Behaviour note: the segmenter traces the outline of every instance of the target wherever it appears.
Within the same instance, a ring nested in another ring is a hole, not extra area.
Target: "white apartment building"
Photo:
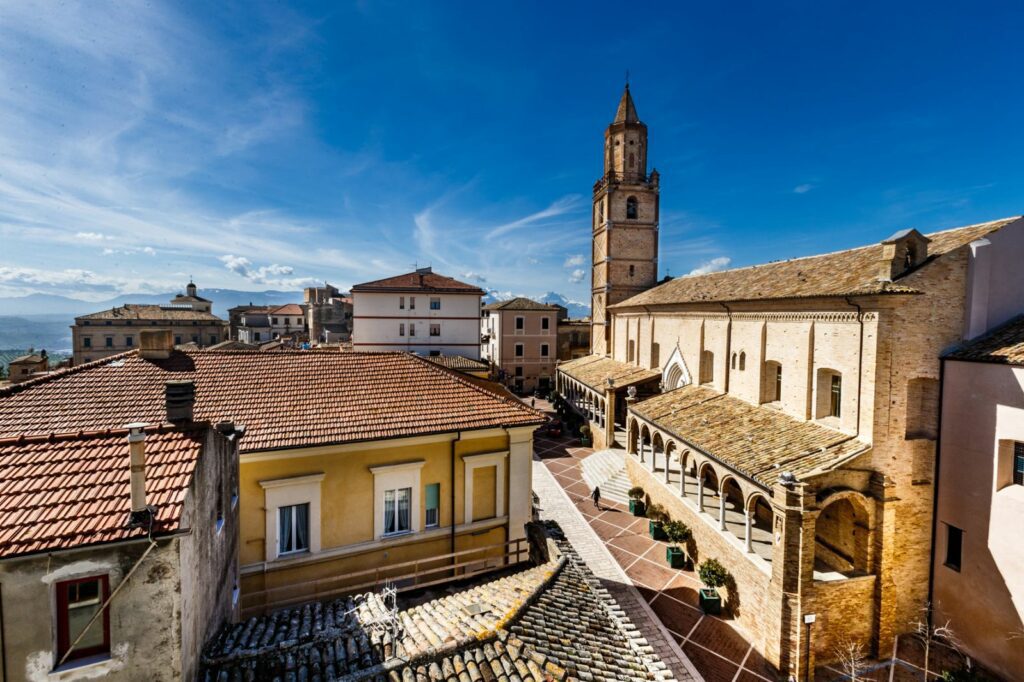
[[[479,360],[481,299],[485,292],[478,287],[435,273],[428,267],[402,275],[352,286],[353,314],[353,348],[357,351],[408,351],[426,355],[456,355]]]

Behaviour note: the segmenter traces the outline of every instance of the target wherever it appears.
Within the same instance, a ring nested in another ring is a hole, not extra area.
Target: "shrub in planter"
[[[717,588],[725,585],[729,577],[729,573],[716,558],[710,558],[699,564],[698,575],[704,586],[700,591],[700,605],[705,613],[716,615],[721,614],[722,600]]]
[[[641,517],[645,516],[646,506],[644,502],[645,492],[643,488],[639,486],[635,486],[628,491],[629,503],[629,509],[630,513],[637,517]]]
[[[580,437],[581,445],[588,448],[591,444],[591,428],[587,425],[583,425],[580,429]]]
[[[662,524],[662,530],[667,539],[670,544],[666,549],[666,559],[670,567],[680,569],[684,569],[688,567],[689,563],[689,559],[681,545],[689,540],[692,535],[691,531],[687,525],[680,521],[669,520]]]
[[[664,522],[668,520],[668,515],[665,509],[659,504],[655,503],[650,505],[647,509],[647,517],[649,520],[649,533],[652,539],[657,540],[663,540],[667,539],[664,533],[663,528]]]

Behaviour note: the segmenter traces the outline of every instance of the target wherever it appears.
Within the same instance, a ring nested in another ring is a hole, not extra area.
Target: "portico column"
[[[720,530],[724,531],[727,529],[725,519],[725,501],[726,497],[723,490],[718,492],[720,497],[719,501],[720,523]]]
[[[745,510],[745,549],[748,554],[752,552],[752,510]]]
[[[697,501],[698,511],[704,512],[704,485],[703,480],[698,474],[697,483]]]
[[[670,455],[666,447],[665,451],[665,455],[664,459],[665,463],[664,481],[667,485],[670,481],[669,477]]]
[[[651,453],[650,470],[653,475],[656,469],[657,451],[652,437],[651,449]]]
[[[684,459],[680,456],[680,496],[684,499],[686,496],[686,480],[685,463]]]

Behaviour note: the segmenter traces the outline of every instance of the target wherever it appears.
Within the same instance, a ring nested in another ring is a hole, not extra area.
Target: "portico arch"
[[[873,571],[872,551],[874,528],[873,506],[863,494],[850,490],[832,493],[821,501],[815,523],[815,578],[829,580],[868,574]]]
[[[705,511],[705,502],[716,498],[719,490],[719,477],[713,466],[710,462],[704,461],[699,465],[697,486],[698,500],[698,511]]]

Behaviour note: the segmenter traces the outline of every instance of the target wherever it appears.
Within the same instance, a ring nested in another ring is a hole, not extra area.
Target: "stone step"
[[[602,498],[624,505],[628,503],[628,490],[632,487],[625,470],[624,452],[620,450],[610,449],[596,452],[582,461],[581,466],[584,481],[592,491],[595,486],[601,487]]]

